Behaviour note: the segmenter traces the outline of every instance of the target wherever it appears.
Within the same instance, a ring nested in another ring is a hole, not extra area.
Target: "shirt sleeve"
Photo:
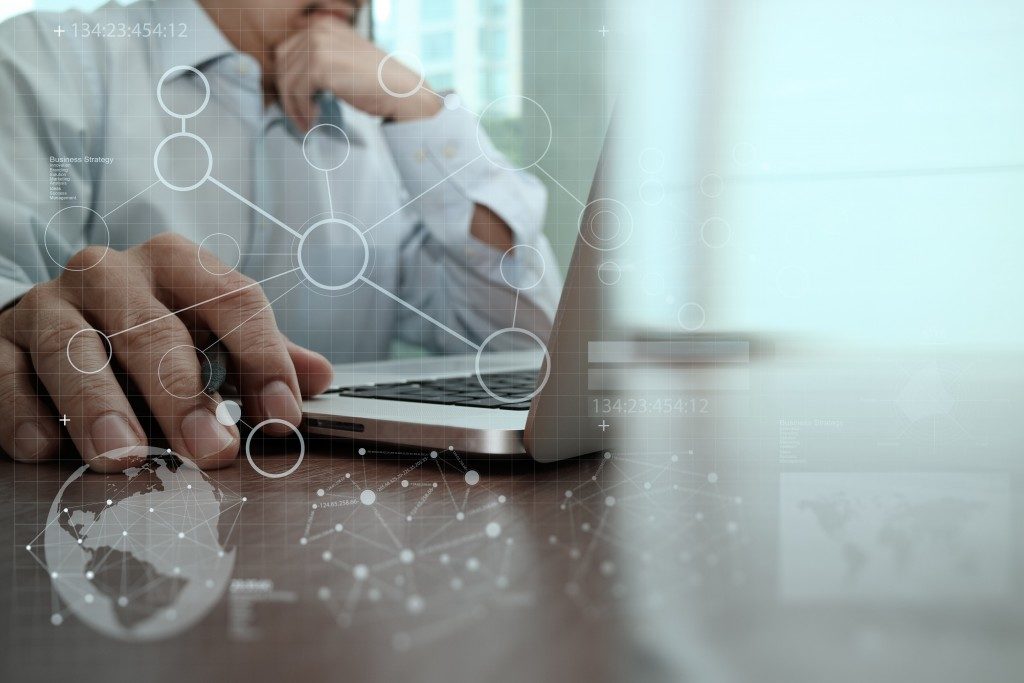
[[[419,223],[401,252],[400,294],[406,301],[477,344],[500,328],[515,327],[527,329],[545,340],[550,331],[561,287],[559,270],[552,249],[542,230],[546,208],[547,191],[537,178],[523,171],[511,170],[513,164],[496,150],[474,115],[464,110],[443,108],[434,118],[383,125],[384,135],[409,198],[408,204]],[[466,344],[415,314],[404,312],[399,335],[406,341],[440,352],[466,352]],[[473,238],[469,230],[475,205],[488,207],[512,229],[515,247],[507,255]],[[488,345],[488,351],[530,347],[528,336],[503,334]]]
[[[0,211],[0,309],[8,306],[34,285],[57,276],[68,258],[84,246],[91,225],[102,231],[102,220],[89,209],[93,198],[86,164],[74,162],[86,155],[100,155],[89,147],[96,114],[89,110],[83,94],[94,87],[87,64],[93,63],[73,47],[57,50],[48,34],[45,15],[27,14],[0,24],[0,92],[6,93],[0,105],[0,149],[8,151],[0,157]],[[63,87],[58,78],[69,77],[74,87]],[[51,221],[63,209],[67,210]]]

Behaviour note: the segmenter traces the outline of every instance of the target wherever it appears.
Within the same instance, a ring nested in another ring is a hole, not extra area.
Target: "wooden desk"
[[[179,545],[158,525],[133,527],[127,553],[101,578],[111,601],[119,590],[133,599],[110,623],[127,632],[146,624],[164,639],[130,643],[104,635],[80,617],[84,594],[75,608],[62,594],[48,573],[45,529],[56,495],[77,466],[0,464],[0,536],[7,551],[0,567],[3,680],[368,680],[850,680],[1008,681],[1024,671],[1024,526],[1021,506],[1024,384],[1023,359],[917,355],[903,357],[786,359],[719,371],[721,383],[702,378],[699,392],[685,388],[694,377],[681,372],[678,396],[699,399],[681,408],[609,407],[608,421],[620,441],[609,453],[549,466],[468,463],[458,454],[396,454],[371,445],[363,456],[342,442],[312,444],[297,472],[281,480],[262,477],[247,462],[207,475],[219,498],[218,515],[202,511],[207,490],[165,491],[158,513],[167,528],[189,531]],[[182,575],[214,565],[208,597],[185,604],[167,558],[190,562]],[[85,499],[90,487],[71,488],[61,498],[72,507],[106,502]],[[295,460],[285,453],[258,462],[270,472],[285,471]],[[638,374],[626,400],[644,396],[644,375]],[[116,523],[103,534],[108,548],[118,544]],[[223,547],[230,564],[204,564]]]

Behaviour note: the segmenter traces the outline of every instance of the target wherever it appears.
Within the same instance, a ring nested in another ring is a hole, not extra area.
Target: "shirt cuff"
[[[428,228],[442,243],[470,243],[469,227],[474,203],[487,206],[509,225],[517,243],[531,243],[540,230],[546,201],[543,185],[521,171],[509,170],[512,165],[493,145],[473,114],[465,110],[443,107],[434,117],[407,122],[384,124],[383,133],[405,187]]]

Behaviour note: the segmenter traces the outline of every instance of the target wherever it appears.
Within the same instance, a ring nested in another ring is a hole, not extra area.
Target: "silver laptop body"
[[[485,394],[473,405],[452,404],[451,395],[468,396],[483,389],[476,370],[476,354],[426,357],[334,366],[334,385],[327,393],[303,402],[304,426],[309,434],[364,440],[440,451],[453,448],[461,453],[500,456],[530,455],[539,462],[550,462],[603,450],[605,437],[599,418],[588,415],[587,360],[588,342],[607,338],[610,324],[607,302],[611,293],[597,276],[602,254],[578,236],[548,343],[549,368],[541,352],[487,353],[487,385],[507,381],[511,396],[535,394],[530,401],[489,400]],[[581,222],[581,230],[600,230],[601,213],[593,208],[597,199],[603,198],[608,151],[606,142]]]

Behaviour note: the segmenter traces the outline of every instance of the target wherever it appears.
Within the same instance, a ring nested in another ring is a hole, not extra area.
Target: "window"
[[[506,59],[508,55],[507,44],[507,31],[503,28],[495,28],[485,27],[480,30],[479,37],[481,52],[484,56],[493,61],[500,61]]]
[[[425,64],[440,62],[451,62],[454,56],[454,44],[455,38],[451,31],[436,31],[422,34],[422,53],[421,58]]]
[[[449,22],[453,20],[455,15],[454,0],[421,0],[420,5],[420,10],[422,23]],[[411,3],[401,3],[402,7]]]

